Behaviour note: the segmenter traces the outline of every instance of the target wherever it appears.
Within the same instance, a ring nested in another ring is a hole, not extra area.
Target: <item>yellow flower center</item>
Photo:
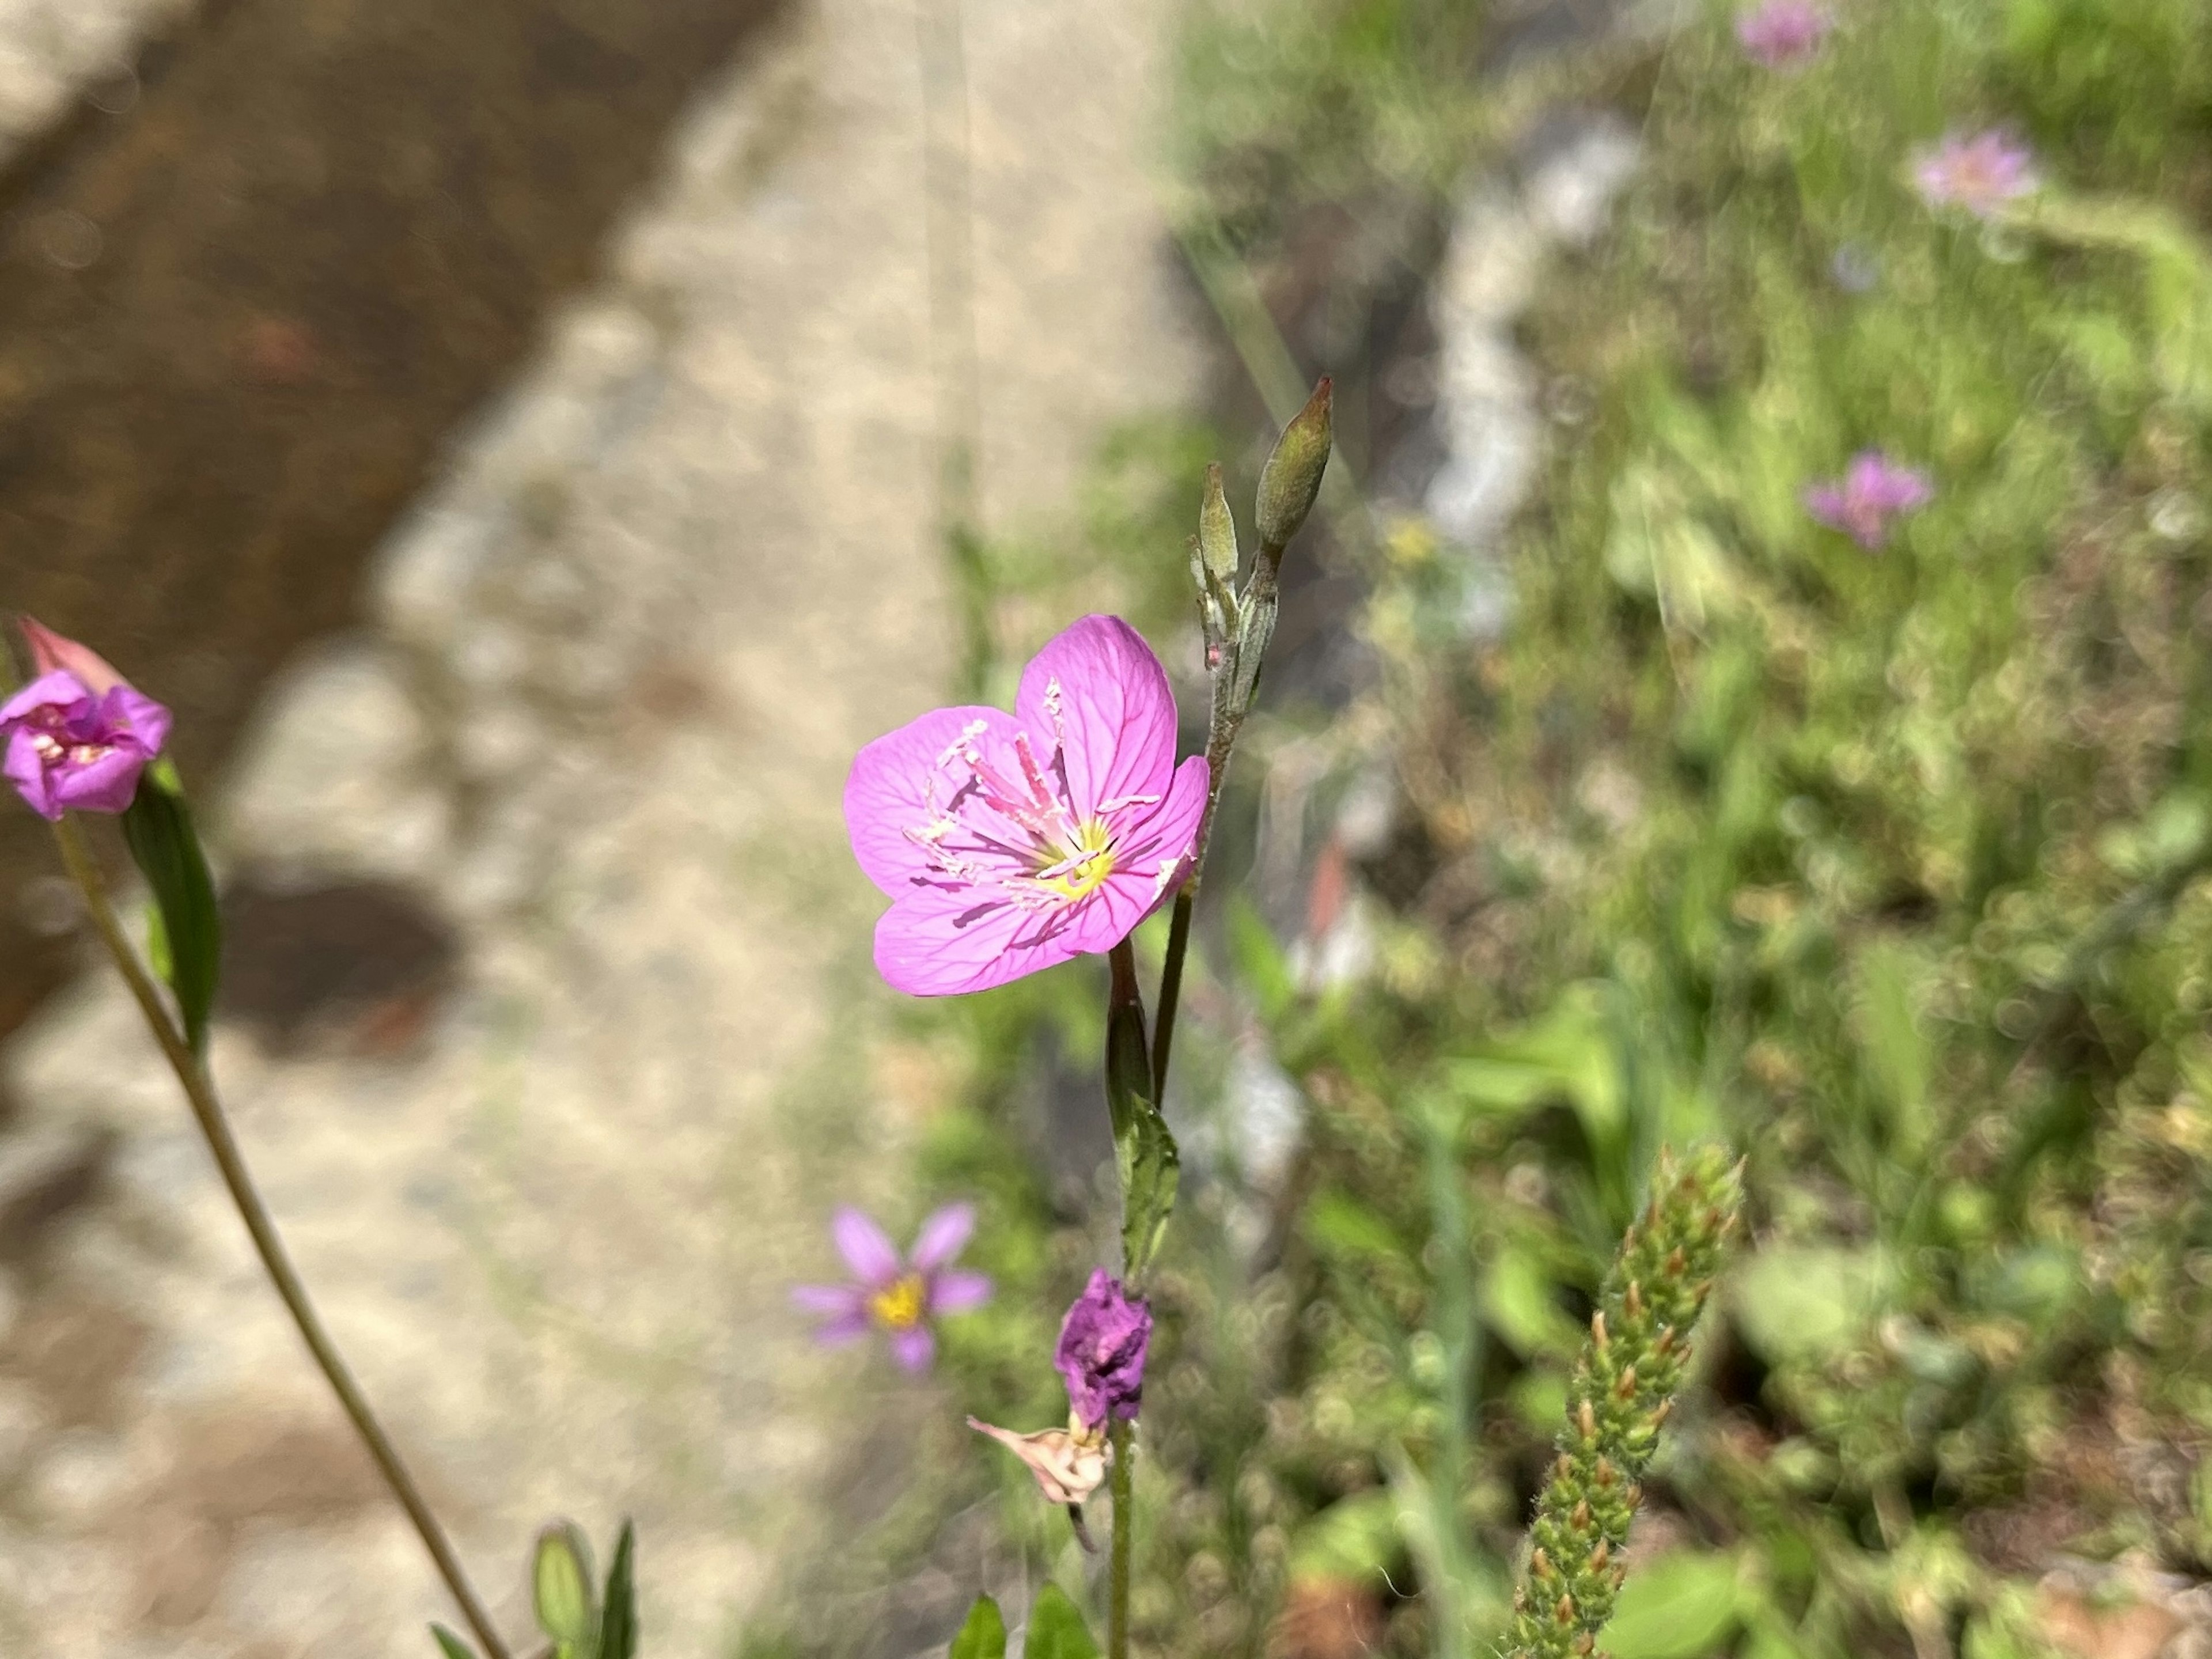
[[[1035,878],[1039,885],[1070,902],[1082,899],[1098,888],[1112,872],[1115,864],[1111,831],[1103,820],[1093,818],[1079,827],[1072,847],[1066,848],[1062,858],[1044,866]]]
[[[894,1332],[909,1330],[921,1322],[927,1300],[925,1283],[920,1275],[907,1275],[871,1297],[867,1307],[876,1320],[885,1328]]]

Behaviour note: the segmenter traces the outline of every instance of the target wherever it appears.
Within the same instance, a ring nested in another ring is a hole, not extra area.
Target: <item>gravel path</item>
[[[325,917],[337,945],[270,961],[215,1050],[242,1137],[312,1285],[512,1628],[524,1624],[520,1570],[535,1525],[565,1512],[604,1540],[621,1513],[637,1516],[654,1659],[720,1652],[787,1563],[829,1542],[822,1484],[866,1413],[921,1408],[873,1372],[818,1360],[782,1304],[787,1281],[826,1267],[820,1227],[835,1196],[896,1194],[900,1147],[927,1093],[869,1057],[888,1002],[866,970],[872,898],[845,857],[836,799],[852,749],[939,696],[955,648],[932,522],[931,397],[915,21],[907,0],[822,0],[700,105],[672,138],[664,178],[616,240],[601,288],[557,319],[535,367],[455,449],[450,472],[380,557],[366,629],[301,662],[270,698],[245,763],[212,811],[225,860],[269,917]],[[422,1620],[448,1614],[411,1538],[381,1500],[263,1282],[183,1114],[107,975],[91,974],[0,1056],[27,1115],[0,1154],[0,1650],[68,1656],[422,1655]],[[970,4],[986,513],[1001,526],[1054,503],[1106,420],[1192,396],[1199,366],[1143,161],[1166,0],[1106,9],[1071,0],[975,0]],[[307,1006],[287,996],[371,937],[388,976]]]

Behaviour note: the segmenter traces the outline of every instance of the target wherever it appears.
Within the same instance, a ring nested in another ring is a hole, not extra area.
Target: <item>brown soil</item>
[[[221,766],[261,684],[303,641],[346,622],[363,559],[435,462],[441,440],[522,358],[549,304],[586,279],[611,218],[657,164],[665,130],[696,84],[728,58],[781,0],[210,0],[198,24],[148,65],[145,94],[124,117],[83,113],[17,170],[0,240],[0,609],[22,609],[90,641],[179,714],[175,750],[189,780]],[[51,866],[35,819],[0,812],[0,1036],[16,1026],[63,970],[67,945],[29,927],[21,890]]]

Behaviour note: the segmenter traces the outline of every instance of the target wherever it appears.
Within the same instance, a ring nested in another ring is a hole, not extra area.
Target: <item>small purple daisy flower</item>
[[[1913,177],[1919,193],[1931,206],[1957,206],[1980,218],[1990,218],[2002,204],[2033,192],[2040,185],[2031,149],[2002,129],[1991,129],[1972,136],[1948,134],[1937,147],[1916,157]]]
[[[863,1337],[872,1328],[884,1331],[895,1358],[907,1370],[918,1373],[932,1364],[936,1347],[931,1322],[942,1316],[971,1310],[988,1300],[993,1288],[988,1276],[949,1268],[974,1231],[974,1206],[962,1202],[938,1210],[922,1223],[910,1255],[904,1258],[874,1220],[852,1206],[840,1207],[833,1217],[832,1237],[854,1279],[848,1285],[795,1286],[791,1293],[794,1306],[824,1319],[814,1334],[823,1346],[842,1346]]]
[[[1850,535],[1863,548],[1874,552],[1887,544],[1894,519],[1923,506],[1933,495],[1932,485],[1924,473],[1894,462],[1879,450],[1866,450],[1853,457],[1842,479],[1811,485],[1802,497],[1808,512],[1822,525]]]
[[[1746,53],[1767,70],[1798,69],[1815,58],[1835,21],[1827,10],[1808,0],[1768,0],[1766,3],[1739,17],[1736,26],[1737,39]]]

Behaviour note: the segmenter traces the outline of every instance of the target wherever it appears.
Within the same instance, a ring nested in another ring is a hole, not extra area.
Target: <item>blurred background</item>
[[[1832,0],[1802,52],[1772,52],[1718,0],[0,0],[0,600],[89,641],[179,714],[176,751],[218,849],[229,937],[215,1066],[302,1271],[512,1629],[537,1525],[636,1518],[650,1653],[898,1659],[942,1646],[970,1596],[1096,1573],[1012,1463],[959,1422],[1050,1423],[1057,1315],[1113,1241],[1097,963],[949,1005],[893,998],[867,963],[876,899],[846,854],[837,795],[858,744],[942,701],[1006,697],[1029,652],[1085,611],[1130,615],[1177,677],[1192,747],[1204,700],[1182,554],[1210,458],[1242,510],[1276,423],[1334,374],[1340,446],[1226,804],[1170,1099],[1190,1173],[1156,1295],[1137,1636],[1153,1655],[1468,1659],[1491,1651],[1594,1290],[1662,1145],[1725,1139],[1747,1158],[1749,1237],[1718,1291],[1637,1534],[1614,1659],[2203,1659],[2212,1651],[2212,15],[2197,0]],[[0,1652],[66,1656],[420,1654],[442,1599],[314,1379],[30,815],[0,817]],[[827,1212],[860,1202],[896,1232],[965,1196],[998,1300],[947,1327],[932,1376],[812,1347],[785,1290],[836,1275]],[[1816,523],[1803,495],[1871,448],[1926,474],[1933,496],[1871,548]],[[1930,198],[1917,165],[1947,136],[1995,131],[2030,153],[2039,190],[1990,214]]]

